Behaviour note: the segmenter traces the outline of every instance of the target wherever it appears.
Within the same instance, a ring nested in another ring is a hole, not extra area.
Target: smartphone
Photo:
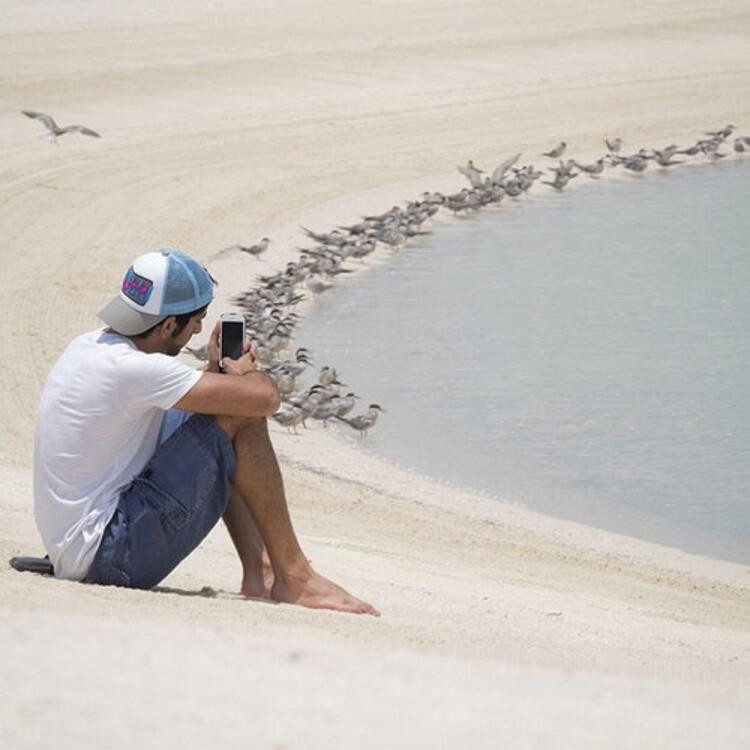
[[[220,356],[222,360],[225,356],[231,359],[239,359],[244,353],[245,331],[245,321],[244,316],[238,313],[226,313],[221,315],[220,320]]]

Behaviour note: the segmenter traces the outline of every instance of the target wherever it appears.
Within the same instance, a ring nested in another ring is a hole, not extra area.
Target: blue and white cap
[[[140,255],[128,269],[123,279],[119,295],[98,313],[98,317],[119,333],[125,335],[136,335],[144,332],[169,316],[194,312],[208,305],[213,299],[213,279],[205,268],[185,254],[176,250],[165,249]]]

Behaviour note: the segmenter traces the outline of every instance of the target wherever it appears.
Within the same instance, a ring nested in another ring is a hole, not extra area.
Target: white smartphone
[[[226,313],[221,315],[220,320],[220,364],[224,357],[227,357],[234,360],[238,359],[244,354],[245,330],[245,321],[244,316],[238,313]]]

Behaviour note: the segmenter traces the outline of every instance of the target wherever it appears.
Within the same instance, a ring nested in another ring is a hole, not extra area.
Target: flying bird
[[[481,176],[483,171],[474,165],[473,160],[469,160],[465,166],[457,166],[458,171],[466,177],[474,188],[479,188],[483,187],[483,180]]]
[[[100,134],[89,128],[82,125],[76,124],[60,127],[51,116],[44,113],[22,110],[22,114],[30,118],[38,120],[45,126],[49,133],[48,137],[50,142],[57,142],[57,137],[72,132],[76,132],[93,137],[100,138]]]
[[[520,151],[514,156],[507,159],[497,166],[491,176],[490,180],[493,185],[501,184],[504,177],[507,171],[516,164],[521,155]]]

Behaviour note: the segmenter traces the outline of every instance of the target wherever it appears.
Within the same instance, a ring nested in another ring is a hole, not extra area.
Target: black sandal
[[[25,572],[32,572],[45,575],[54,575],[54,568],[47,555],[42,558],[29,556],[20,556],[12,557],[9,562],[11,567],[18,571]]]

